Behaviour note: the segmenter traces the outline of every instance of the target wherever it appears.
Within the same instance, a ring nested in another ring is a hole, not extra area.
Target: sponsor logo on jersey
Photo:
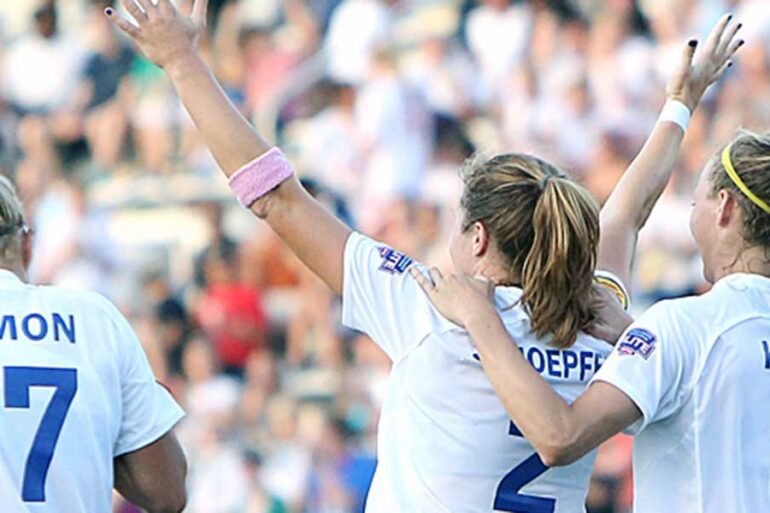
[[[627,333],[617,348],[618,353],[622,355],[634,355],[638,354],[647,360],[654,351],[656,346],[657,337],[648,330],[641,328],[634,328]]]
[[[388,247],[379,247],[378,250],[383,261],[379,268],[379,270],[387,272],[391,274],[402,274],[410,267],[413,262],[413,260],[405,254]]]

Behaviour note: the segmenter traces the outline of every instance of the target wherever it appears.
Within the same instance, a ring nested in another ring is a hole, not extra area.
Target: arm
[[[538,453],[546,466],[567,465],[579,459],[605,441],[637,420],[642,415],[633,402],[621,391],[608,383],[600,382],[591,386],[571,405],[559,396],[553,389],[530,365],[511,338],[496,311],[490,307],[470,315],[466,328],[475,342],[485,371],[509,415]]]
[[[143,448],[114,458],[115,488],[122,496],[151,513],[177,513],[183,510],[186,504],[185,480],[187,468],[184,454],[173,432],[168,432],[158,440]]]
[[[571,406],[554,392],[553,388],[531,367],[506,329],[491,300],[494,288],[491,283],[463,275],[449,275],[445,277],[437,269],[430,269],[430,280],[413,267],[411,274],[441,313],[454,322],[464,326],[475,343],[485,371],[508,413],[547,466],[560,466],[572,463],[638,419],[641,413],[632,401],[620,390],[606,383],[598,383],[590,387]]]
[[[598,254],[598,267],[612,272],[626,284],[630,283],[631,267],[639,232],[646,222],[653,208],[666,186],[675,167],[684,134],[683,128],[672,122],[667,121],[656,124],[650,136],[611,194],[601,212],[601,235]],[[686,46],[679,67],[674,73],[666,89],[667,99],[682,102],[692,113],[708,87],[719,79],[731,64],[729,60],[742,44],[743,40],[735,40],[735,35],[742,25],[732,21],[732,16],[725,15],[712,31],[699,58],[693,63],[697,41],[693,40]]]
[[[206,15],[207,0],[196,0],[191,18],[181,15],[169,0],[158,0],[156,4],[148,0],[137,0],[145,12],[141,11],[133,0],[121,0],[124,7],[135,18],[137,25],[120,18],[109,8],[107,14],[126,33],[131,37],[145,56],[163,68],[171,79],[181,99],[220,166],[228,177],[245,165],[269,150],[270,146],[243,117],[227,98],[210,70],[197,52],[196,43]],[[268,223],[307,266],[339,294],[342,290],[343,264],[343,252],[350,230],[318,203],[304,190],[296,179],[290,179],[250,206],[253,213]]]

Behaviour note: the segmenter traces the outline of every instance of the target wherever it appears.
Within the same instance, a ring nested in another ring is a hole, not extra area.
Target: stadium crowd
[[[237,206],[162,72],[136,54],[102,15],[110,0],[16,0],[0,4],[0,169],[16,182],[38,239],[31,277],[36,283],[95,289],[114,299],[134,323],[158,376],[189,412],[178,431],[191,462],[188,511],[195,513],[360,513],[375,463],[374,438],[390,362],[367,337],[341,328],[338,299],[288,252],[270,231]],[[703,36],[723,11],[739,12],[747,44],[728,81],[711,95],[694,117],[677,173],[642,234],[633,294],[637,310],[654,300],[698,291],[704,286],[687,227],[692,189],[709,150],[728,140],[737,124],[760,132],[770,127],[770,11],[765,0],[531,0],[213,0],[205,53],[234,103],[289,153],[310,189],[352,225],[427,263],[447,268],[447,235],[459,194],[458,166],[475,151],[527,151],[546,156],[578,176],[600,200],[605,199],[653,125],[663,99],[663,87],[685,37]],[[626,512],[630,506],[630,441],[619,436],[601,450],[588,503],[591,513]],[[115,511],[135,511],[116,497]]]

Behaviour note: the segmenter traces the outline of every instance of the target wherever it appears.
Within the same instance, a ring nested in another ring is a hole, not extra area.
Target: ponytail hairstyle
[[[770,133],[759,135],[742,129],[729,146],[721,150],[711,171],[710,180],[712,197],[722,190],[729,190],[736,199],[742,213],[743,225],[743,237],[747,244],[765,248],[770,253],[770,213],[762,208],[770,205]],[[730,176],[725,165],[725,158],[738,178],[737,181]],[[749,195],[739,186],[738,181],[748,190]]]
[[[532,329],[540,338],[553,334],[552,345],[563,349],[574,344],[579,331],[584,331],[593,324],[595,317],[592,299],[592,290],[599,236],[599,207],[588,191],[545,161],[525,154],[504,154],[487,159],[475,157],[466,162],[461,172],[464,185],[461,206],[464,216],[463,230],[467,230],[476,222],[482,223],[499,249],[509,270],[508,276],[512,282],[518,280],[523,292],[521,301],[530,316]]]

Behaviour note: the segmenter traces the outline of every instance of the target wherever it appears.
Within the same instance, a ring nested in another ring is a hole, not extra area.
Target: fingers
[[[431,295],[434,290],[434,285],[432,281],[422,272],[415,266],[411,266],[409,270],[411,276],[418,284],[426,294]]]
[[[191,17],[196,24],[201,27],[206,25],[207,14],[208,4],[208,0],[195,0],[193,5]]]
[[[726,30],[717,47],[717,55],[724,55],[733,44],[738,43],[734,39],[739,30],[742,28],[742,23],[732,23]]]
[[[430,278],[433,284],[436,289],[443,280],[443,275],[439,269],[434,267],[429,269]]]
[[[104,12],[118,28],[128,35],[130,38],[135,39],[139,38],[140,34],[140,30],[137,26],[125,19],[117,15],[112,8],[106,8]]]
[[[680,65],[681,69],[685,71],[685,73],[689,72],[696,50],[698,46],[698,42],[695,38],[687,42],[689,43],[685,47],[682,54],[681,59]]]
[[[745,44],[745,40],[739,39],[731,42],[726,52],[725,59],[729,59]]]
[[[728,60],[728,61],[724,63],[717,73],[714,76],[712,83],[715,82],[719,81],[729,68],[731,68],[733,64],[733,62]]]
[[[147,17],[146,10],[142,10],[137,3],[133,0],[119,0],[124,9],[140,24],[144,21],[148,19]]]

